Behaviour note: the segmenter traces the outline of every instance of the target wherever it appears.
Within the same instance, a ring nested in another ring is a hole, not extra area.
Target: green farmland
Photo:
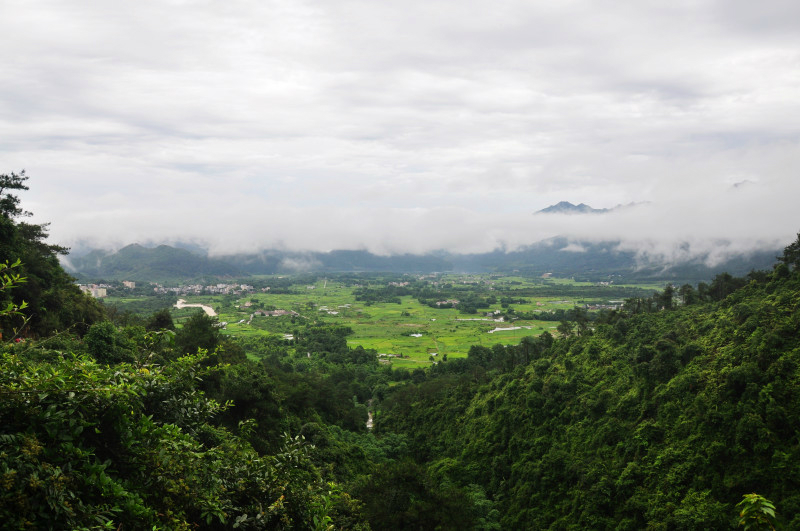
[[[524,336],[536,336],[547,330],[554,334],[558,321],[536,319],[537,314],[592,304],[618,303],[622,297],[649,293],[660,286],[602,286],[563,279],[529,279],[522,277],[508,277],[465,275],[445,275],[423,281],[412,279],[417,289],[426,289],[444,301],[466,299],[481,301],[473,313],[464,313],[457,303],[454,307],[435,307],[421,303],[418,296],[405,294],[393,298],[392,302],[357,300],[359,288],[385,289],[392,278],[366,278],[363,286],[350,279],[330,278],[300,279],[288,289],[272,291],[266,289],[242,295],[193,295],[179,296],[188,304],[203,304],[211,307],[224,327],[222,333],[234,337],[269,335],[290,338],[306,325],[323,324],[349,327],[353,332],[348,338],[348,346],[375,350],[381,359],[395,367],[423,367],[442,359],[465,357],[472,345],[516,344]],[[169,309],[178,325],[200,308],[173,308]],[[137,299],[127,298],[107,298],[107,304],[115,304],[123,309]],[[287,314],[276,316],[258,314],[283,310]],[[270,276],[260,281],[269,285]]]

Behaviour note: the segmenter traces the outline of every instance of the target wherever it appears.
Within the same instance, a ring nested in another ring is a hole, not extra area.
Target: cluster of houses
[[[107,289],[113,287],[107,284],[90,284],[82,285],[82,284],[77,286],[84,292],[96,298],[102,298],[107,296]]]
[[[621,301],[616,304],[608,304],[584,305],[585,310],[616,310],[621,309],[624,303]],[[615,300],[611,302],[616,302]]]
[[[386,364],[391,364],[391,359],[389,358],[402,358],[402,354],[380,353],[377,354],[379,363]]]
[[[296,316],[300,315],[298,313],[290,310],[277,309],[275,310],[257,310],[252,314],[254,315],[271,317],[275,317],[289,315]]]
[[[196,284],[167,288],[160,284],[154,284],[154,292],[158,294],[165,294],[172,293],[178,295],[230,294],[237,295],[252,293],[254,292],[254,287],[246,284],[227,284],[222,283],[214,285],[206,285]]]
[[[104,284],[78,284],[78,287],[84,292],[96,298],[103,298],[108,296],[108,289],[115,287],[109,284]],[[136,285],[135,281],[123,281],[122,283],[125,288],[130,289],[135,289]]]

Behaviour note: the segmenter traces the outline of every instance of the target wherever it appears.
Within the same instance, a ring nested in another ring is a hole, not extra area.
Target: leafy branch
[[[13,270],[21,266],[21,260],[18,259],[11,264],[7,261],[0,263],[0,292],[4,292],[26,282],[28,280],[20,274]],[[18,304],[11,300],[4,307],[0,307],[0,318],[10,316],[20,315],[24,317],[22,326],[13,329],[14,334],[11,340],[16,339],[30,320],[31,316],[26,316],[20,311],[28,307],[27,301],[23,301]]]
[[[741,509],[739,522],[739,526],[744,527],[745,531],[750,530],[775,530],[777,526],[776,509],[773,503],[767,499],[755,493],[743,495],[743,500],[737,504],[737,508]]]

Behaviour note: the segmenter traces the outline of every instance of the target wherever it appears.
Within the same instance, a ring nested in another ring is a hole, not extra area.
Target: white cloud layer
[[[53,241],[68,244],[81,240],[103,245],[178,239],[207,242],[216,253],[272,247],[308,250],[356,248],[382,253],[511,249],[559,234],[587,240],[618,239],[648,255],[678,258],[715,250],[716,255],[788,244],[800,228],[800,119],[800,4],[793,1],[606,2],[442,1],[379,2],[352,0],[168,1],[6,0],[0,8],[0,29],[7,44],[0,51],[0,172],[28,170],[31,189],[22,199],[37,221],[50,221]],[[633,201],[644,205],[602,216],[533,216],[534,211],[562,200],[603,208]]]

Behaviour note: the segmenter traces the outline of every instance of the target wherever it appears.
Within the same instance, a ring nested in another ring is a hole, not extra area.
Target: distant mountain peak
[[[554,205],[549,206],[536,212],[536,214],[591,214],[604,213],[609,211],[609,209],[596,209],[583,203],[575,205],[567,201],[562,201]]]
[[[607,208],[597,209],[583,203],[576,205],[566,201],[562,201],[554,205],[549,206],[534,213],[537,214],[600,214],[623,210],[649,204],[647,201],[641,202],[631,202],[627,204],[619,204],[612,208]]]

